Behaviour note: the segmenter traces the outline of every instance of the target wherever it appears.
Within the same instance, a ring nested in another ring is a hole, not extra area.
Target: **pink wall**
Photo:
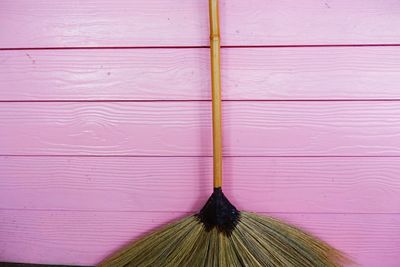
[[[207,1],[123,0],[56,1],[2,0],[0,7],[0,261],[91,265],[96,263],[116,248],[164,223],[197,210],[211,191],[211,147]],[[400,267],[400,129],[400,4],[397,0],[264,1],[221,0],[222,50],[225,167],[225,191],[239,208],[276,215],[302,226],[343,250],[363,267]]]

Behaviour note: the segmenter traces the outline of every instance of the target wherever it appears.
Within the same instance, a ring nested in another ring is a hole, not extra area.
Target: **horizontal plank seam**
[[[88,155],[64,154],[27,154],[0,154],[0,157],[65,157],[88,158],[136,158],[211,158],[213,155],[116,155]],[[400,156],[394,155],[277,155],[273,155],[269,156],[263,155],[224,155],[223,158],[400,158]]]
[[[10,47],[4,47],[0,48],[0,51],[26,50],[76,50],[111,49],[182,49],[205,48],[209,49],[209,45],[199,45],[197,46],[189,45],[187,46],[102,46],[98,46],[90,47],[92,46],[58,47],[20,47],[16,48]],[[222,45],[221,48],[259,48],[302,48],[325,47],[389,47],[400,46],[400,44],[389,44],[372,43],[368,44],[325,44],[303,45],[288,44],[282,45]]]
[[[21,209],[15,208],[0,208],[0,211],[21,211],[44,212],[66,212],[89,213],[93,212],[100,213],[181,213],[192,214],[198,212],[198,210],[186,211],[169,211],[161,210],[157,211],[153,210],[154,211],[145,210],[141,211],[137,210],[94,210],[86,209],[88,210],[70,209],[29,209],[19,208]],[[333,214],[340,215],[351,215],[349,214],[358,215],[400,215],[400,213],[396,212],[390,213],[384,212],[386,213],[372,212],[286,212],[254,211],[253,212],[261,213],[266,214],[264,213],[273,214],[315,214],[317,215],[322,214],[329,215]]]
[[[85,100],[53,100],[47,99],[49,100],[0,100],[0,104],[3,103],[121,103],[150,102],[148,103],[157,102],[211,102],[211,99],[137,99],[127,100],[117,99],[95,100],[91,99]],[[371,99],[365,98],[367,99],[223,99],[222,102],[400,102],[400,99],[394,98]]]

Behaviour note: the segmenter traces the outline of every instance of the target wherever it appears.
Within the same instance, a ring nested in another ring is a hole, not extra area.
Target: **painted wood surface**
[[[3,0],[0,4],[2,15],[0,19],[0,48],[53,47],[100,47],[171,46],[208,46],[208,20],[207,1],[190,0],[182,1],[149,0],[145,1],[116,0],[112,2],[105,0],[68,1],[60,0],[52,1],[50,5],[47,0],[32,1],[28,0]],[[397,0],[376,1],[372,0],[331,0],[327,1],[309,0],[295,2],[288,0],[276,1],[254,0],[245,1],[237,0],[222,0],[221,6],[222,45],[278,45],[343,44],[369,44],[374,43],[399,44],[400,28],[400,7]]]
[[[54,1],[2,0],[0,7],[0,261],[63,264],[95,264],[118,247],[166,222],[198,209],[207,197],[211,186],[211,148],[208,31],[207,1],[121,0]],[[400,79],[400,3],[396,0],[260,1],[221,0],[223,98],[224,104],[225,192],[240,208],[274,215],[299,224],[345,251],[363,267],[398,267],[400,250],[400,164]]]
[[[209,63],[209,50],[205,49],[123,49],[101,50],[63,50],[3,51],[0,55],[0,85],[2,89],[0,101],[13,101],[82,100],[210,100]],[[292,48],[227,48],[222,50],[223,99],[228,100],[288,100],[389,99],[400,99],[400,74],[400,47],[334,47]]]
[[[144,156],[211,156],[210,102],[188,102],[167,102],[73,103],[1,103],[0,108],[0,131],[2,135],[0,142],[0,155],[109,155]],[[224,103],[223,108],[225,155],[234,156],[400,156],[400,101],[371,101],[353,102],[343,101],[258,102],[240,101]]]
[[[4,259],[46,263],[63,262],[69,264],[95,264],[118,247],[158,226],[185,215],[181,213],[127,212],[34,211],[0,210],[0,233],[1,237],[0,242],[0,256]],[[399,266],[400,218],[399,214],[300,214],[274,214],[273,216],[286,219],[291,222],[304,227],[334,245],[342,248],[355,260],[362,266],[367,267],[383,266],[388,267],[395,267]],[[22,255],[19,251],[25,251]]]
[[[211,190],[212,165],[211,158],[171,157],[162,158],[118,157],[0,157],[1,178],[0,183],[0,209],[39,210],[121,211],[125,212],[136,211],[175,211],[186,212],[199,210],[207,199]],[[313,158],[259,158],[255,157],[247,158],[224,158],[225,168],[224,191],[239,208],[262,212],[268,212],[349,213],[400,213],[399,194],[400,158]]]

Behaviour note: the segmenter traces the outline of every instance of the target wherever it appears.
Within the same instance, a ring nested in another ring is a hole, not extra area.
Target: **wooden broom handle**
[[[222,136],[221,113],[221,89],[220,66],[220,38],[219,21],[218,0],[209,0],[210,35],[211,61],[211,72],[212,94],[212,115],[213,137],[213,164],[214,188],[222,188]]]

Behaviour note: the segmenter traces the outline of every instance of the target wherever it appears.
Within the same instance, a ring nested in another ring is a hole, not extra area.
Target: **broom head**
[[[226,198],[219,187],[217,188],[199,213],[182,219],[163,228],[129,245],[97,266],[118,267],[128,266],[143,267],[198,267],[240,267],[244,266],[299,267],[338,267],[350,262],[342,253],[321,240],[293,226],[276,219],[247,212],[239,212]]]

